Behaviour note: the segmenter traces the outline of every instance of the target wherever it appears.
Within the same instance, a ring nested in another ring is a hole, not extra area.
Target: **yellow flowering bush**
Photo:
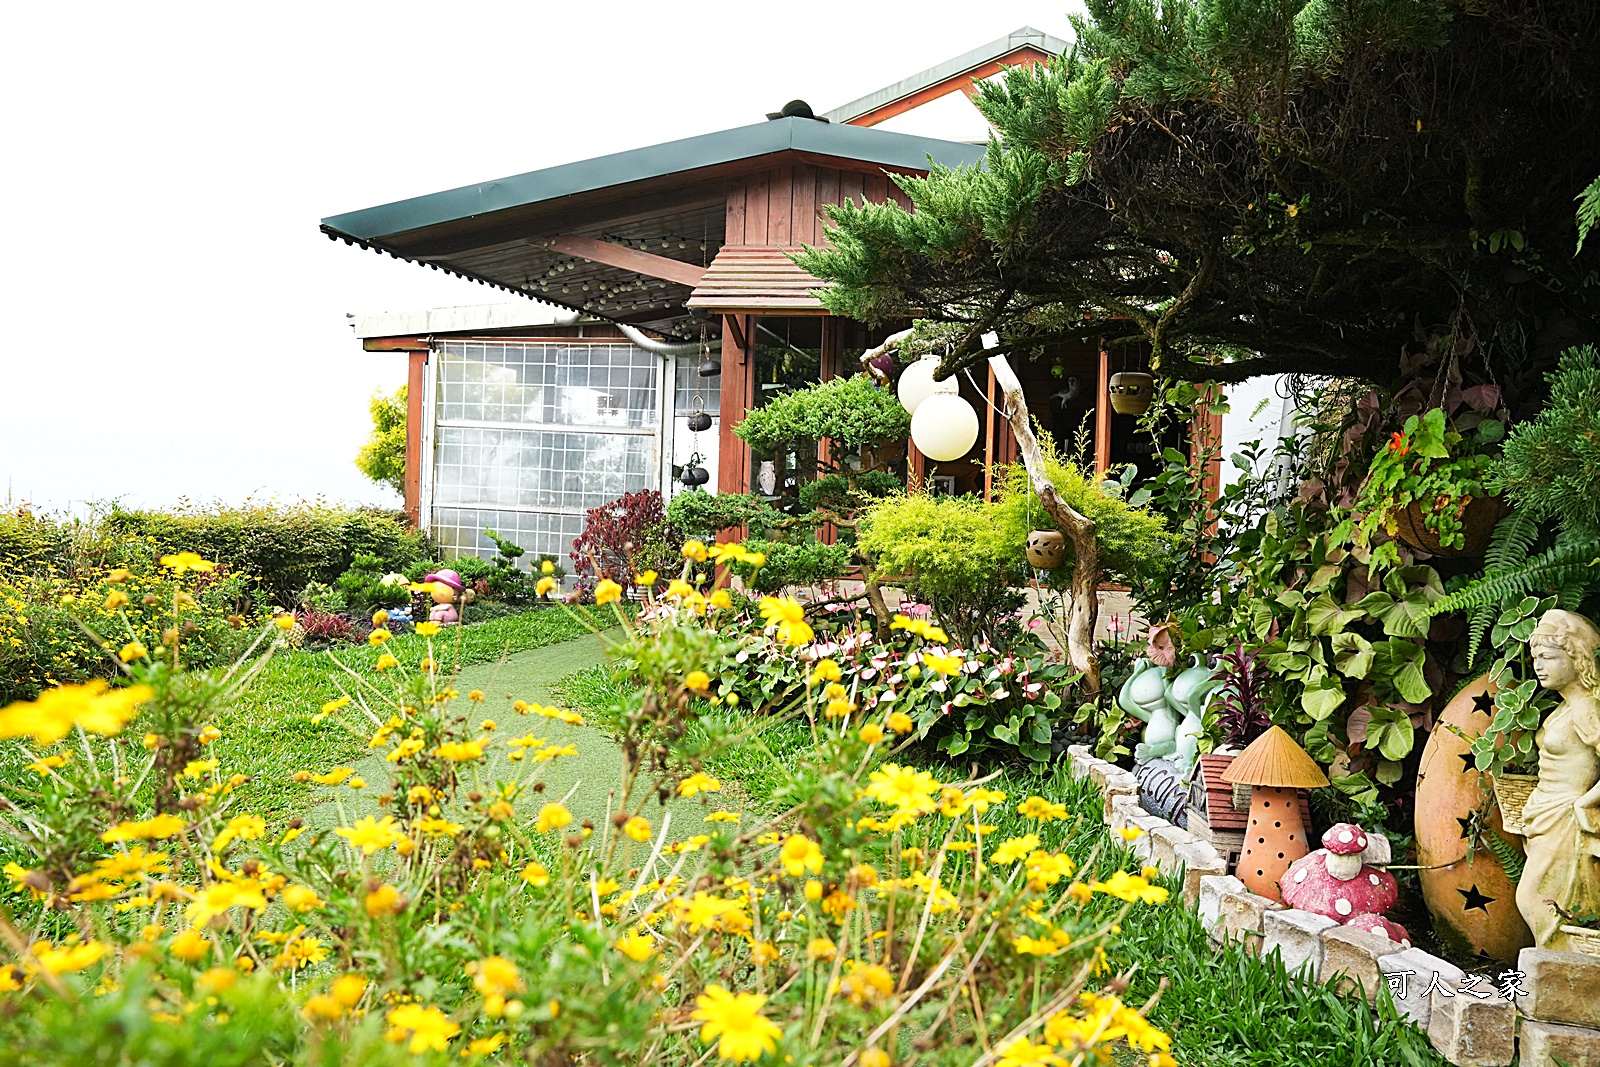
[[[238,788],[250,771],[208,757],[217,715],[257,668],[187,670],[181,656],[130,659],[124,685],[63,688],[0,710],[0,734],[45,766],[33,791],[0,799],[27,857],[6,867],[0,906],[0,1037],[19,1065],[119,1061],[173,1064],[384,1064],[472,1060],[697,1067],[710,1062],[824,1065],[1171,1063],[1169,1038],[1122,998],[1114,932],[1128,909],[1162,905],[1167,890],[1091,857],[1083,867],[1032,832],[994,841],[995,817],[1010,808],[1040,828],[1064,815],[1041,799],[1008,797],[981,779],[952,781],[895,760],[906,731],[856,690],[832,719],[821,683],[764,712],[810,722],[815,749],[777,768],[781,784],[760,813],[717,810],[685,827],[665,799],[716,806],[726,793],[689,736],[701,698],[687,676],[728,651],[716,607],[651,593],[651,608],[625,626],[616,657],[641,685],[616,718],[623,761],[618,782],[584,784],[605,793],[606,819],[584,819],[545,788],[544,769],[576,749],[485,721],[481,692],[462,697],[450,678],[399,661],[382,671],[349,669],[345,695],[319,710],[320,728],[359,730],[381,769],[304,768],[305,817],[240,810]],[[804,654],[804,613],[780,601],[767,613],[772,654]],[[516,700],[501,720],[582,720],[571,712]]]

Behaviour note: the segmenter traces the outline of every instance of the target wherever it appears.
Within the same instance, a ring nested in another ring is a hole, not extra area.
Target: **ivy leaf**
[[[1409,714],[1403,710],[1385,706],[1376,706],[1371,709],[1372,718],[1367,731],[1367,745],[1375,748],[1386,760],[1401,760],[1412,750],[1414,743],[1414,731]],[[1392,779],[1384,784],[1394,784]],[[1380,771],[1379,780],[1384,780]]]
[[[1357,633],[1346,631],[1332,635],[1332,643],[1335,654],[1335,667],[1345,676],[1363,680],[1368,678],[1374,661],[1373,644]]]
[[[1424,674],[1426,652],[1423,646],[1409,641],[1389,640],[1374,643],[1373,679],[1386,682],[1408,703],[1420,704],[1429,699],[1432,693]]]
[[[1358,772],[1354,774],[1331,778],[1331,785],[1341,793],[1361,803],[1372,804],[1377,798],[1377,788],[1365,772]]]
[[[1315,720],[1325,720],[1344,703],[1346,696],[1342,683],[1338,679],[1324,677],[1317,680],[1316,684],[1308,684],[1302,694],[1301,701],[1303,709]]]
[[[1364,612],[1358,608],[1343,608],[1326,592],[1322,592],[1307,605],[1306,615],[1312,633],[1321,636],[1338,635],[1349,623],[1362,617]]]
[[[1403,764],[1397,761],[1381,759],[1376,774],[1377,780],[1382,784],[1392,786],[1400,780],[1403,772]]]
[[[1429,625],[1429,601],[1422,591],[1409,592],[1398,598],[1385,592],[1373,591],[1354,606],[1382,622],[1385,633],[1392,637],[1418,637],[1426,633]]]

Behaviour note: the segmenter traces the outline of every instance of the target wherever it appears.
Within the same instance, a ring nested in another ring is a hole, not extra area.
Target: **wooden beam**
[[[1097,378],[1097,390],[1094,410],[1095,422],[1094,434],[1095,470],[1097,479],[1105,474],[1109,467],[1110,460],[1112,407],[1110,402],[1109,383],[1111,374],[1109,352],[1102,342],[1099,351],[1099,364]]]
[[[370,352],[421,351],[426,351],[429,347],[427,339],[422,337],[386,337],[382,338],[367,338],[362,341],[363,349]]]
[[[421,467],[424,460],[421,447],[423,412],[424,379],[429,352],[425,349],[409,351],[404,486],[404,506],[409,521],[415,527],[420,526],[421,511],[420,488]]]
[[[724,315],[723,320],[725,331],[732,339],[736,348],[742,352],[747,348],[747,341],[741,325],[741,315]]]
[[[1048,54],[1030,45],[1024,45],[1015,51],[935,83],[899,99],[890,102],[849,121],[849,125],[870,127],[957,90],[964,90],[973,81],[986,79],[1012,66],[1029,66],[1050,60]]]
[[[690,287],[697,286],[705,269],[685,262],[585,236],[568,234],[546,238],[533,243],[537,245],[593,262]]]

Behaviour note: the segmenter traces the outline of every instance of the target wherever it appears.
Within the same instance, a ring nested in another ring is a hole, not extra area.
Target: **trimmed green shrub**
[[[407,563],[436,554],[425,535],[409,527],[401,513],[372,509],[343,508],[318,501],[292,506],[272,504],[214,505],[171,511],[130,510],[114,507],[101,523],[101,533],[111,538],[146,538],[163,553],[187,550],[257,577],[266,600],[279,605],[293,604],[307,583],[316,581],[332,585],[351,567],[357,554],[376,557],[380,571],[402,571]]]
[[[1075,465],[1047,453],[1046,472],[1067,504],[1094,522],[1101,553],[1101,567],[1108,575],[1130,580],[1161,574],[1170,557],[1168,536],[1162,518],[1105,491]],[[1059,530],[1031,489],[1027,473],[1021,462],[1004,468],[1000,474],[1001,498],[991,517],[996,528],[991,546],[1002,566],[1021,576],[1027,539],[1032,530]],[[1053,574],[1064,584],[1071,576],[1073,553],[1069,537],[1065,560]]]
[[[754,588],[760,592],[774,593],[790,585],[800,586],[813,585],[842,576],[853,563],[853,549],[847,544],[827,544],[814,540],[788,542],[747,539],[745,544],[748,549],[762,552],[766,557],[764,565],[754,575]],[[739,572],[749,575],[742,566]]]

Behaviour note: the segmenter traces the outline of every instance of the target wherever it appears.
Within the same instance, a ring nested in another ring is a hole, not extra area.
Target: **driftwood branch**
[[[1095,522],[1069,506],[1048,477],[1043,451],[1034,433],[1022,388],[1005,354],[997,354],[988,359],[1003,398],[1003,409],[1017,439],[1019,452],[1031,483],[1043,507],[1071,541],[1075,554],[1068,600],[1067,655],[1072,668],[1082,674],[1085,690],[1094,699],[1101,689],[1100,667],[1094,645],[1094,631],[1097,617],[1100,564]]]

